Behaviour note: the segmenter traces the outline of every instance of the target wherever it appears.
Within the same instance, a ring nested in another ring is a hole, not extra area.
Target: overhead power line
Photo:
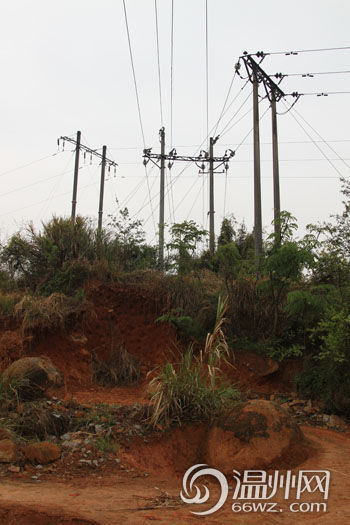
[[[321,52],[325,52],[345,50],[349,50],[350,46],[346,46],[344,47],[323,48],[313,49],[305,49],[293,51],[287,50],[288,51],[269,52],[259,51],[255,53],[249,53],[245,52],[243,56],[239,57],[242,58],[247,55],[263,58],[266,56],[275,55],[284,55],[288,56],[301,54],[302,53]]]
[[[41,158],[35,160],[25,164],[11,169],[4,172],[0,173],[0,177],[1,177],[14,172],[25,168],[42,161],[55,156],[62,152],[56,152],[54,153]]]
[[[303,96],[315,96],[319,97],[331,95],[346,94],[350,94],[350,91],[336,91],[332,92],[314,92],[304,93],[294,92],[285,94],[285,96],[291,96],[295,98],[297,98]]]
[[[126,7],[125,0],[123,0],[124,13],[125,17],[125,21],[127,34],[129,50],[130,57],[133,76],[135,90],[137,106],[140,125],[141,131],[144,147],[145,147],[145,138],[143,125],[142,121],[140,103],[137,83],[135,70],[132,49],[128,21]]]
[[[323,75],[342,74],[346,74],[350,73],[350,70],[346,70],[342,71],[331,71],[321,72],[301,73],[290,73],[286,74],[282,73],[277,73],[274,75],[270,75],[270,76],[278,79],[282,79],[286,77],[298,77],[311,78],[315,76]]]
[[[158,21],[158,17],[157,0],[154,0],[155,8],[155,14],[156,36],[157,55],[158,77],[159,96],[160,102],[160,112],[161,126],[163,126],[163,115],[162,98],[161,79],[160,58],[159,37]]]

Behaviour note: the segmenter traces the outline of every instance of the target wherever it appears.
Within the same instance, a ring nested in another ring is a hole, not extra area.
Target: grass
[[[138,360],[127,351],[124,345],[120,345],[119,348],[112,348],[110,358],[106,361],[102,361],[97,357],[96,353],[92,353],[92,375],[93,381],[102,386],[110,386],[129,385],[138,381],[140,376],[140,364]]]
[[[13,315],[15,309],[15,305],[19,302],[19,298],[18,294],[4,293],[0,292],[0,315],[6,316],[10,316]]]
[[[204,350],[200,352],[198,356],[194,355],[193,346],[189,346],[186,352],[181,358],[177,365],[168,362],[150,382],[150,390],[154,391],[151,401],[151,411],[150,422],[153,427],[160,425],[167,426],[173,422],[181,423],[181,421],[210,419],[225,411],[236,401],[241,397],[237,389],[226,383],[222,380],[219,373],[221,362],[227,358],[229,352],[222,329],[227,303],[219,298],[215,328],[212,333],[208,334]]]
[[[68,321],[82,316],[88,313],[91,314],[91,304],[84,298],[80,300],[76,298],[68,297],[60,293],[54,293],[47,297],[29,295],[25,295],[17,304],[15,308],[15,313],[18,319],[21,320],[23,333],[38,332],[42,332],[59,328],[64,328]]]
[[[112,439],[108,437],[102,436],[95,443],[95,447],[103,453],[111,453],[117,455],[119,451],[119,443],[113,439]]]

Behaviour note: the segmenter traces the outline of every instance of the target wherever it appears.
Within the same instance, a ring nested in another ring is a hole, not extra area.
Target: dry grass
[[[91,303],[84,299],[80,300],[58,293],[54,293],[47,297],[26,295],[19,301],[15,307],[15,314],[22,324],[22,328],[23,334],[44,332],[60,328],[64,329],[69,321],[75,320],[87,314],[92,315]]]
[[[102,386],[110,386],[129,385],[138,381],[140,377],[140,362],[126,350],[125,345],[120,345],[119,348],[113,348],[110,357],[107,361],[103,361],[98,358],[95,352],[92,353],[92,359],[91,363],[92,371],[92,378],[94,382]]]

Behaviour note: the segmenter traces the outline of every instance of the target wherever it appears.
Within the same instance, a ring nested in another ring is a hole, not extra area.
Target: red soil
[[[118,464],[81,475],[80,468],[70,480],[69,471],[63,479],[58,477],[55,470],[40,482],[12,473],[12,479],[2,479],[0,495],[0,524],[43,525],[69,524],[88,525],[142,524],[152,521],[174,524],[196,523],[201,520],[209,524],[237,523],[258,524],[274,523],[293,524],[307,522],[334,525],[350,522],[350,514],[347,495],[350,490],[350,433],[343,434],[316,428],[304,427],[303,431],[311,443],[313,452],[307,460],[301,455],[299,469],[331,469],[331,489],[327,513],[292,514],[283,501],[279,502],[283,510],[281,514],[256,513],[233,515],[229,502],[215,515],[203,518],[192,515],[190,506],[182,503],[178,497],[181,487],[181,478],[188,467],[201,460],[201,438],[204,430],[194,425],[149,438],[148,444],[143,440],[135,441],[131,446],[124,445],[122,460],[128,470],[121,470]],[[129,292],[128,287],[121,287],[116,291],[97,286],[90,288],[89,297],[94,303],[95,317],[85,325],[78,323],[63,333],[50,334],[39,341],[23,341],[19,326],[0,324],[0,365],[1,369],[22,355],[47,355],[64,374],[66,387],[54,393],[58,397],[74,397],[79,403],[99,402],[132,404],[147,400],[147,373],[165,362],[180,346],[175,333],[167,324],[154,324],[158,315],[146,297]],[[124,343],[128,351],[140,360],[142,367],[141,381],[136,386],[112,388],[97,387],[91,380],[91,352],[95,351],[100,358],[108,358],[114,339],[114,344]],[[237,353],[235,367],[226,370],[227,376],[246,390],[269,393],[293,390],[291,367],[287,366],[271,376],[259,376],[259,365],[251,353]],[[318,497],[313,495],[310,501]]]

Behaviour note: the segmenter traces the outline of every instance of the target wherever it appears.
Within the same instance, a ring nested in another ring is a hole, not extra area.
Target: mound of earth
[[[275,403],[263,400],[253,400],[236,405],[228,415],[217,420],[208,432],[205,457],[207,463],[227,474],[234,470],[277,468],[286,468],[295,466],[307,457],[307,445],[303,433],[287,411]]]
[[[49,358],[45,357],[25,357],[13,362],[3,373],[2,376],[3,381],[8,382],[14,381],[16,384],[16,388],[21,396],[30,399],[34,399],[42,396],[43,393],[50,387],[56,386],[59,387],[63,384],[62,376],[58,370],[53,364]]]
[[[299,427],[286,410],[273,402],[262,400],[254,400],[239,404],[226,416],[219,419],[209,427],[205,424],[190,424],[172,428],[152,439],[151,443],[133,442],[123,447],[123,457],[135,467],[144,468],[151,472],[157,473],[161,472],[166,475],[177,475],[182,474],[191,466],[197,463],[204,463],[218,469],[225,474],[232,474],[232,470],[278,468],[291,468],[301,463],[310,455],[311,449]]]

